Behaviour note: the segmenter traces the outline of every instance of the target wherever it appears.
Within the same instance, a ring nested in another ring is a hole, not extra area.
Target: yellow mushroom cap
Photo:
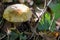
[[[15,5],[11,5],[6,8],[3,15],[3,18],[10,22],[24,22],[30,20],[30,19],[32,16],[32,10],[31,12],[30,8],[23,4],[13,4]]]

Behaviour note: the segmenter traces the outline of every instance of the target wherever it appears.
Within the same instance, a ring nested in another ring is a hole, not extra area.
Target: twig
[[[24,33],[29,35],[33,34],[30,32],[26,32],[26,31]]]
[[[52,19],[50,24],[49,29],[50,30],[55,17],[54,15],[53,18],[54,19]]]
[[[43,8],[45,9],[40,9],[39,7],[35,7],[40,11],[43,11],[39,13],[35,13],[38,14],[37,17],[39,14],[39,18],[40,18],[42,14],[43,16],[46,11],[47,7]],[[52,0],[50,0],[46,5],[46,1],[45,4],[45,6],[49,6],[49,4],[50,4]]]
[[[7,36],[5,34],[4,36],[0,38],[0,40],[4,38],[5,37]]]
[[[50,0],[47,5],[48,7],[49,5],[52,1],[53,0],[51,0]]]
[[[45,0],[44,7],[45,9],[47,5],[47,0]]]

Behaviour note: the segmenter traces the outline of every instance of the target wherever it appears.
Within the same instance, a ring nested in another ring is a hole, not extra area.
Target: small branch
[[[53,18],[54,19],[52,19],[50,24],[49,29],[50,30],[55,17],[54,15]]]
[[[5,34],[4,36],[0,38],[0,40],[4,38],[5,37],[7,36]]]
[[[24,33],[29,35],[33,34],[30,32],[26,32],[26,31]]]
[[[40,11],[44,10],[42,9],[41,9],[37,6],[36,8]]]
[[[49,4],[53,1],[51,0],[47,3],[47,6],[49,6]]]
[[[44,7],[45,9],[47,5],[47,0],[45,0]]]
[[[42,12],[38,13],[36,11],[36,15],[40,18],[43,14],[44,16],[44,14],[46,11],[47,7],[43,8],[45,9],[39,9],[41,8],[37,7],[38,10]],[[46,0],[45,1],[45,7],[47,5],[48,7],[49,5],[50,4],[52,0],[51,0],[46,4]]]

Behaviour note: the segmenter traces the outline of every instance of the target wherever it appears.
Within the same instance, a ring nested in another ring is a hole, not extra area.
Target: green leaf
[[[59,17],[60,19],[60,3],[56,3],[56,4],[51,3],[50,8],[51,6],[51,8],[55,14],[55,19],[56,21]]]
[[[50,18],[50,14],[46,13],[44,18],[44,16],[43,16],[41,21],[40,21],[38,26],[38,30],[49,30],[50,22],[51,22]]]
[[[19,35],[19,39],[22,40],[26,40],[26,35],[24,33],[20,33]]]
[[[18,36],[19,35],[15,32],[11,32],[9,39],[11,40],[15,40]]]

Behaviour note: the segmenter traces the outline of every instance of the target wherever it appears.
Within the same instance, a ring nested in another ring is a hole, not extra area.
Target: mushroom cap
[[[11,5],[6,8],[3,15],[3,18],[10,22],[25,22],[29,20],[30,20],[30,19],[32,16],[32,12],[29,7],[23,4],[13,4],[15,5]]]

